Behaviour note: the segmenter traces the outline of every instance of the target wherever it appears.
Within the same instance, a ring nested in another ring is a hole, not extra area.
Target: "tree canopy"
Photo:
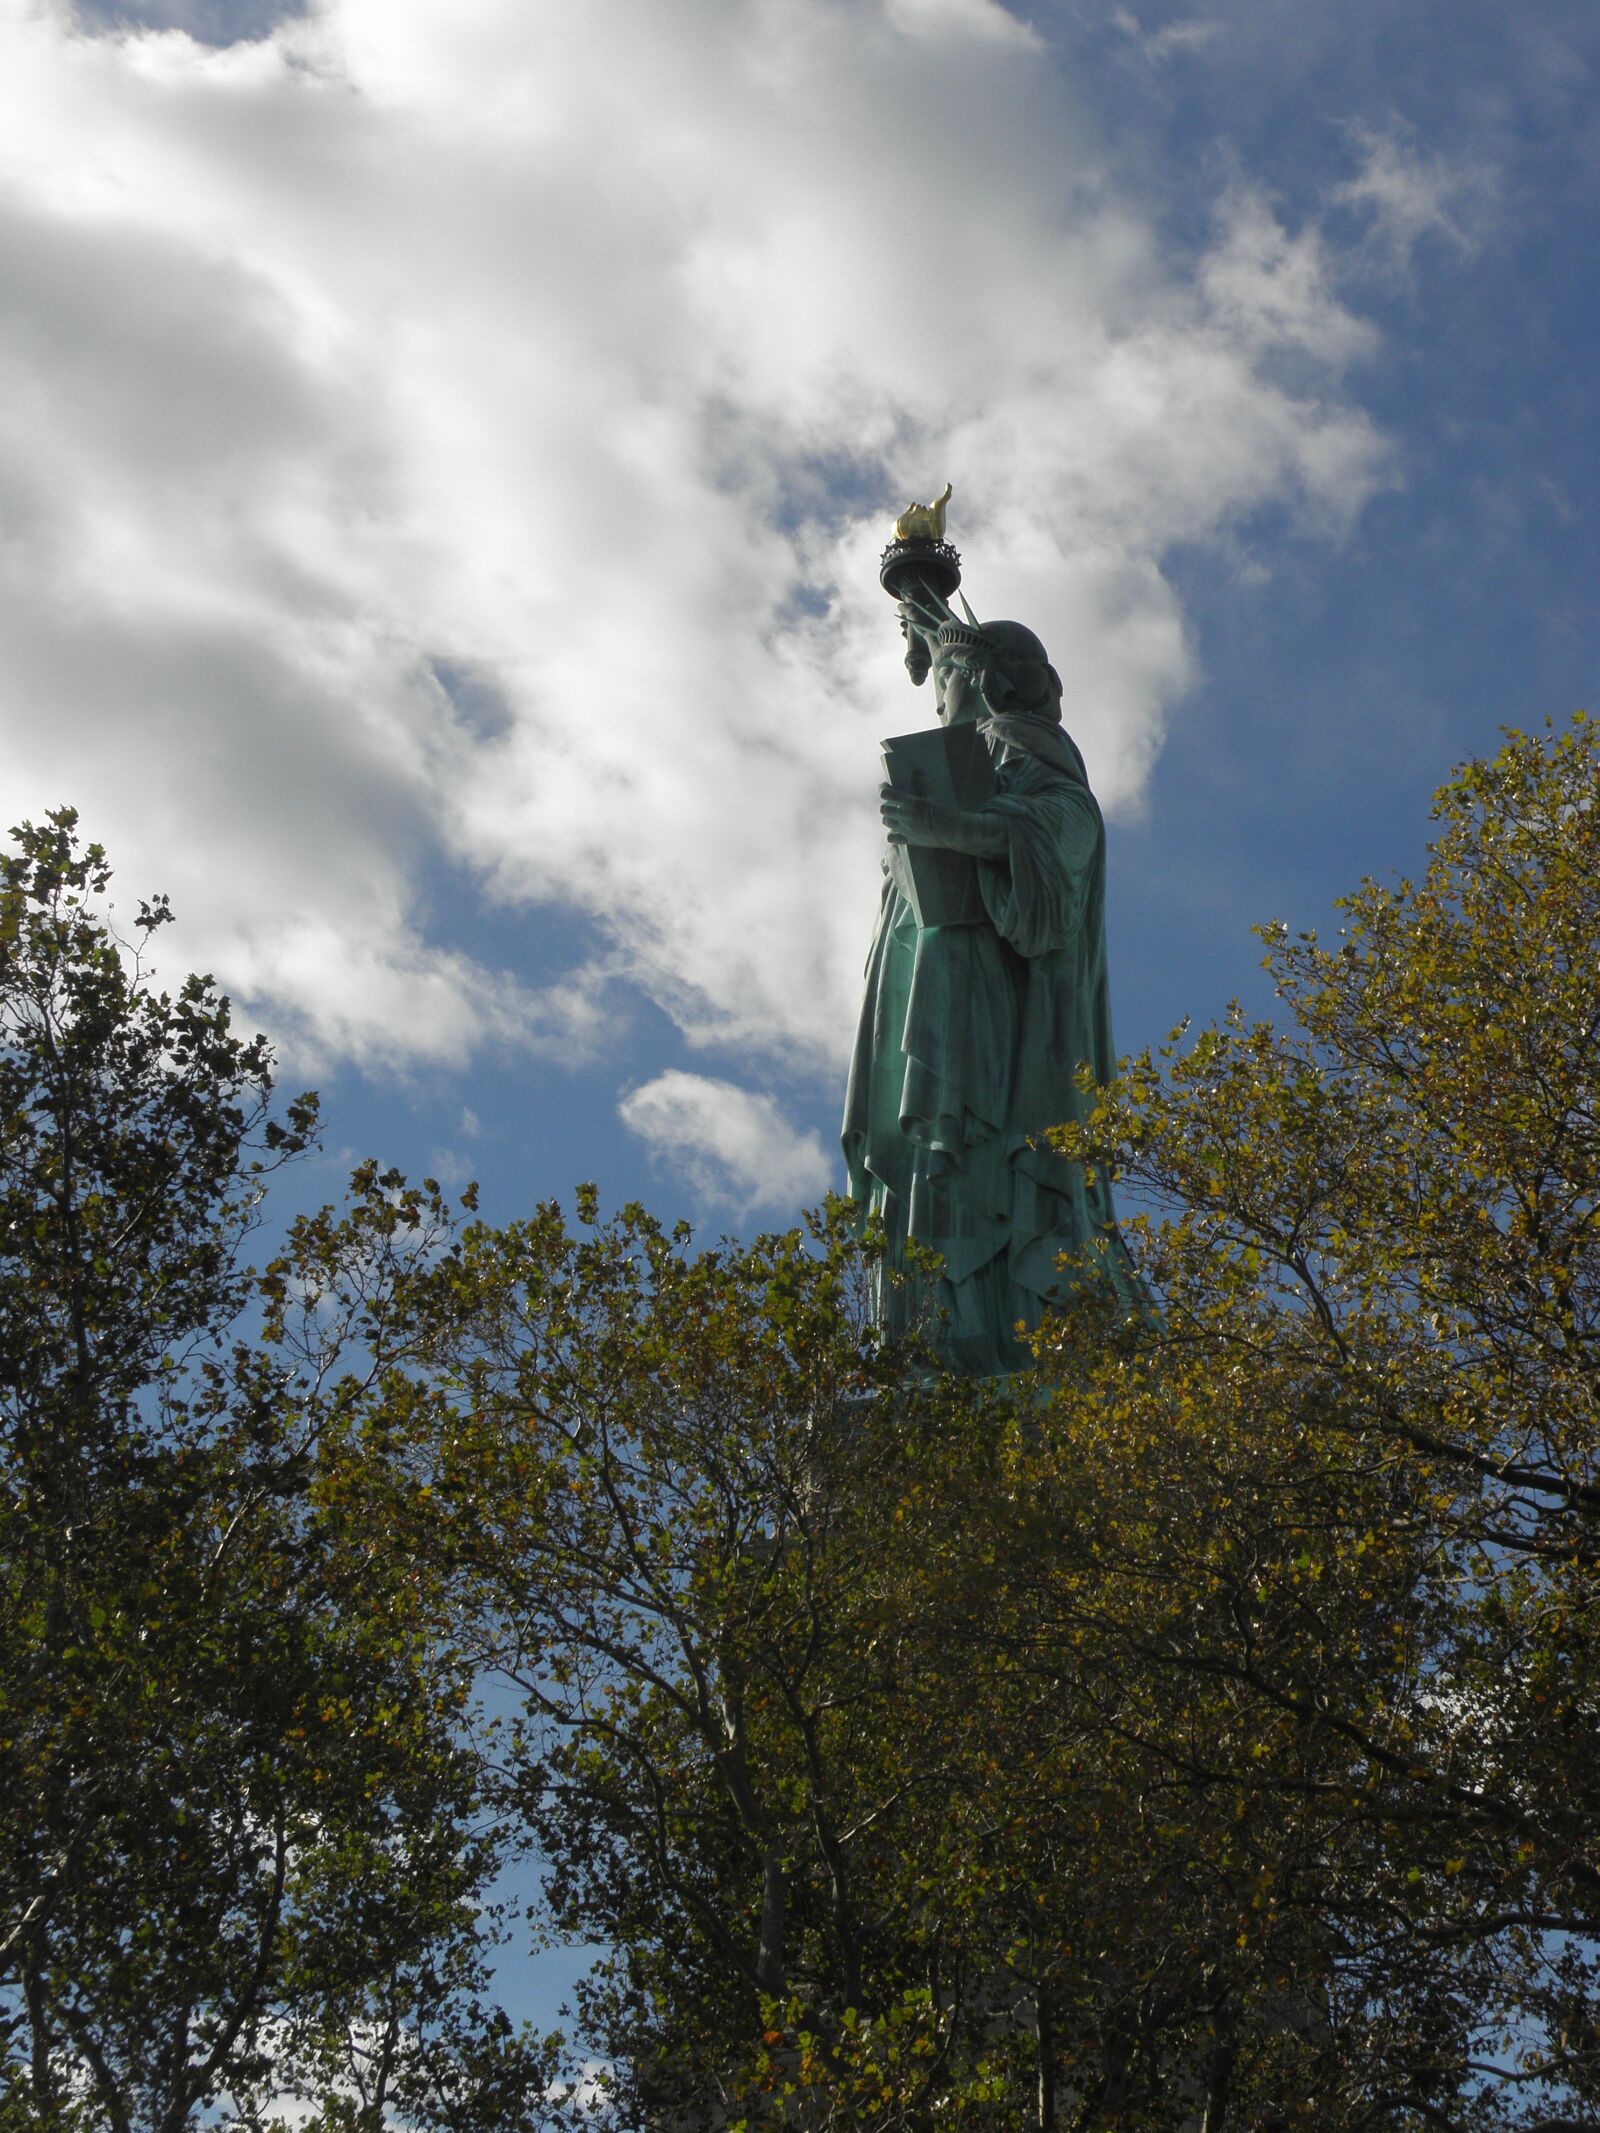
[[[1240,2133],[1555,2133],[1600,2122],[1596,1604],[1600,967],[1600,747],[1583,719],[1468,766],[1442,791],[1425,872],[1348,898],[1336,940],[1265,929],[1280,1023],[1225,1019],[1125,1065],[1058,1146],[1119,1176],[1145,1296],[1135,1311],[1087,1283],[1038,1335],[1036,1368],[994,1385],[944,1375],[914,1338],[886,1347],[866,1307],[875,1248],[835,1203],[794,1233],[708,1246],[634,1208],[603,1218],[592,1190],[501,1227],[367,1167],[344,1205],[301,1218],[258,1279],[236,1257],[263,1171],[312,1130],[303,1107],[269,1129],[265,1054],[238,1043],[205,980],[166,1002],[99,930],[59,821],[11,863],[5,1098],[7,1780],[29,1810],[6,1840],[9,2109],[17,2124],[261,2123],[276,2088],[312,2097],[324,2123],[543,2124],[562,2114],[586,2054],[614,2125]],[[514,2034],[487,1999],[481,1906],[494,1868],[520,1846],[538,1857],[550,1930],[607,1950],[577,1995],[573,2058]]]
[[[1331,1954],[1329,2019],[1375,2108],[1434,2124],[1591,2124],[1596,2113],[1597,1681],[1595,1666],[1600,1157],[1595,1097],[1600,1017],[1600,766],[1594,726],[1580,715],[1565,731],[1512,736],[1494,761],[1469,764],[1437,797],[1437,834],[1421,881],[1360,885],[1334,943],[1265,928],[1269,963],[1292,1026],[1247,1025],[1239,1015],[1158,1061],[1134,1061],[1072,1151],[1115,1166],[1171,1211],[1138,1240],[1163,1321],[1121,1355],[1096,1355],[1065,1325],[1051,1344],[1063,1444],[1109,1432],[1147,1472],[1168,1608],[1129,1553],[1063,1594],[1064,1610],[1188,1697],[1203,1692],[1239,1716],[1201,1752],[1168,1723],[1135,1724],[1140,1751],[1201,1787],[1296,1818],[1311,1840],[1309,1880],[1275,1874],[1264,1907],[1314,1910]],[[1195,1522],[1178,1515],[1180,1473],[1203,1485]]]
[[[356,1324],[292,1318],[293,1262],[253,1278],[238,1256],[271,1169],[308,1146],[317,1112],[307,1097],[274,1112],[266,1045],[234,1035],[228,1005],[204,977],[164,994],[106,919],[107,864],[65,811],[18,834],[0,872],[0,1798],[0,2125],[168,2133],[200,2123],[260,2127],[295,2103],[297,2123],[378,2125],[392,2107],[420,2126],[543,2124],[543,2051],[483,2004],[486,1889],[501,1847],[484,1815],[482,1776],[461,1725],[470,1679],[428,1610],[428,1578],[360,1525],[338,1490],[342,1422],[366,1369]],[[358,1189],[395,1265],[426,1229],[424,1198],[367,1175]],[[139,907],[141,944],[168,916],[161,903]]]

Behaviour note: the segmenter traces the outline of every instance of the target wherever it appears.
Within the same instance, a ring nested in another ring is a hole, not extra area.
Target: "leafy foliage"
[[[345,1208],[304,1218],[254,1292],[233,1257],[260,1172],[311,1129],[305,1113],[265,1141],[265,1057],[235,1043],[208,987],[154,1002],[117,955],[97,966],[111,1042],[65,1079],[21,1006],[6,1066],[7,1643],[3,1755],[29,1816],[7,1843],[13,2122],[180,2125],[212,2099],[254,2125],[287,2081],[333,2124],[533,2125],[561,2115],[554,2050],[510,2037],[481,1999],[480,1894],[508,1844],[538,1846],[554,1930],[606,1947],[577,2004],[612,2125],[669,2133],[705,2127],[1138,2133],[1559,2133],[1600,2119],[1596,1622],[1600,1159],[1600,750],[1585,720],[1467,767],[1444,792],[1422,881],[1358,889],[1336,944],[1266,932],[1287,1027],[1225,1023],[1133,1062],[1058,1145],[1158,1205],[1129,1228],[1150,1304],[1134,1317],[1090,1283],[1039,1334],[1036,1371],[977,1386],[877,1340],[867,1305],[879,1245],[836,1203],[797,1233],[705,1249],[634,1208],[602,1221],[592,1191],[499,1229],[368,1167]],[[37,838],[8,891],[8,999],[53,1001],[39,889],[93,890]],[[84,971],[98,932],[63,902],[49,918]],[[473,1695],[484,1679],[511,1715],[488,1727]],[[195,1131],[166,1084],[190,1075]],[[91,1007],[49,1010],[75,1038]]]
[[[471,1625],[478,1661],[517,1691],[525,1716],[504,1757],[507,1805],[539,1836],[558,1925],[617,1948],[582,1995],[587,2032],[610,2064],[613,2106],[645,2123],[683,2111],[735,2112],[760,2071],[761,2008],[800,1995],[833,2027],[863,1994],[946,1978],[938,1888],[906,1881],[904,1829],[936,1812],[951,1776],[883,1751],[934,1654],[906,1598],[962,1575],[933,1507],[971,1493],[968,1474],[985,1466],[996,1425],[970,1386],[905,1380],[867,1326],[860,1256],[837,1209],[811,1231],[699,1254],[636,1208],[602,1225],[587,1194],[576,1236],[553,1205],[504,1230],[472,1225],[397,1298],[390,1369],[372,1388],[372,1430],[384,1429],[393,1523],[415,1520],[416,1550],[444,1568],[458,1622]]]
[[[1168,1216],[1132,1225],[1152,1308],[1130,1322],[1088,1290],[1041,1335],[1038,1374],[980,1390],[875,1348],[858,1302],[869,1257],[835,1209],[812,1232],[699,1254],[637,1212],[569,1234],[556,1208],[503,1232],[469,1229],[410,1286],[377,1410],[406,1413],[408,1495],[465,1635],[523,1699],[509,1797],[542,1842],[562,1923],[612,1946],[581,2007],[627,2125],[1421,2128],[1573,2127],[1595,2116],[1595,1205],[1600,880],[1594,732],[1583,723],[1470,768],[1440,797],[1440,833],[1422,884],[1359,890],[1337,946],[1268,933],[1289,1031],[1228,1022],[1127,1072],[1060,1146],[1165,1200]]]
[[[1285,1033],[1234,1017],[1158,1067],[1142,1058],[1066,1149],[1117,1166],[1174,1211],[1141,1241],[1163,1320],[1122,1355],[1097,1354],[1067,1325],[1049,1343],[1064,1391],[1049,1457],[1073,1467],[1104,1445],[1114,1489],[1143,1474],[1149,1539],[1134,1551],[1123,1529],[1087,1579],[1049,1570],[1046,1605],[1166,1690],[1128,1725],[1131,1747],[1172,1780],[1300,1830],[1305,1873],[1275,1859],[1269,1908],[1315,1914],[1329,1955],[1327,2019],[1356,2108],[1439,2126],[1590,2124],[1600,2100],[1595,2020],[1600,1683],[1595,1664],[1600,1161],[1595,1092],[1600,1019],[1600,838],[1595,728],[1582,718],[1542,740],[1514,734],[1494,762],[1470,764],[1438,797],[1439,832],[1421,883],[1365,884],[1347,901],[1337,946],[1267,928],[1269,963],[1295,1026]],[[1204,1698],[1233,1717],[1203,1742],[1170,1715]]]
[[[317,1115],[309,1097],[274,1118],[266,1046],[233,1035],[227,1003],[200,977],[172,997],[155,991],[97,914],[109,874],[63,811],[0,861],[0,1789],[0,2125],[171,2132],[200,2122],[256,2125],[296,2097],[325,2125],[378,2125],[391,2105],[420,2125],[543,2124],[541,2053],[477,2004],[484,1982],[482,1896],[497,1850],[481,1823],[479,1771],[459,1732],[467,1677],[435,1632],[422,1581],[341,1512],[338,1423],[362,1367],[352,1327],[325,1323],[296,1343],[281,1303],[299,1277],[280,1264],[250,1320],[253,1281],[238,1259],[270,1168],[307,1147]],[[417,1196],[398,1200],[369,1179],[397,1258],[424,1226]],[[145,938],[168,916],[161,904],[139,908]]]

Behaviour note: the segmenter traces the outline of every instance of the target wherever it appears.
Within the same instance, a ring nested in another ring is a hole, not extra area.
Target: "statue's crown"
[[[992,652],[997,649],[979,627],[952,619],[942,624],[937,633],[936,642],[942,650],[979,650]]]

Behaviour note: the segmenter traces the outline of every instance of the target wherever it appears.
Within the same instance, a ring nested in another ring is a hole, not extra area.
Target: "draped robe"
[[[1081,1064],[1101,1083],[1114,1074],[1104,939],[1104,829],[1075,748],[1057,725],[1009,715],[986,723],[990,744],[1003,743],[995,790],[984,811],[1006,826],[1006,857],[978,862],[987,922],[923,929],[888,875],[869,957],[842,1132],[850,1193],[865,1213],[881,1217],[889,1239],[884,1275],[905,1274],[908,1239],[941,1255],[932,1343],[951,1367],[979,1377],[1015,1370],[1030,1359],[1014,1328],[1030,1328],[1088,1267],[1131,1301],[1135,1287],[1104,1174],[1087,1184],[1082,1167],[1031,1141],[1045,1129],[1083,1114],[1090,1100],[1074,1083]],[[904,1330],[928,1299],[925,1283],[913,1275],[901,1282],[880,1277],[879,1322],[890,1334]],[[1059,1261],[1088,1249],[1089,1260],[1064,1274]]]

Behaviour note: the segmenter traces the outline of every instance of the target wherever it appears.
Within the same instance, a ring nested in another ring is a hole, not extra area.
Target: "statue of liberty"
[[[898,600],[910,675],[919,685],[931,674],[939,728],[883,744],[889,773],[880,802],[891,845],[848,1086],[842,1135],[851,1198],[885,1225],[889,1242],[877,1299],[880,1325],[892,1334],[933,1313],[927,1337],[950,1368],[979,1377],[1006,1373],[1032,1360],[1024,1338],[1049,1306],[1086,1279],[1106,1282],[1132,1306],[1137,1284],[1116,1224],[1109,1182],[1043,1146],[1037,1136],[1087,1110],[1078,1070],[1100,1083],[1114,1075],[1104,932],[1105,830],[1077,748],[1061,724],[1061,683],[1037,636],[1018,622],[959,620],[945,598],[959,583],[959,557],[943,541],[943,500],[907,511],[883,560],[882,581]],[[936,1295],[908,1263],[908,1242],[940,1255]]]

